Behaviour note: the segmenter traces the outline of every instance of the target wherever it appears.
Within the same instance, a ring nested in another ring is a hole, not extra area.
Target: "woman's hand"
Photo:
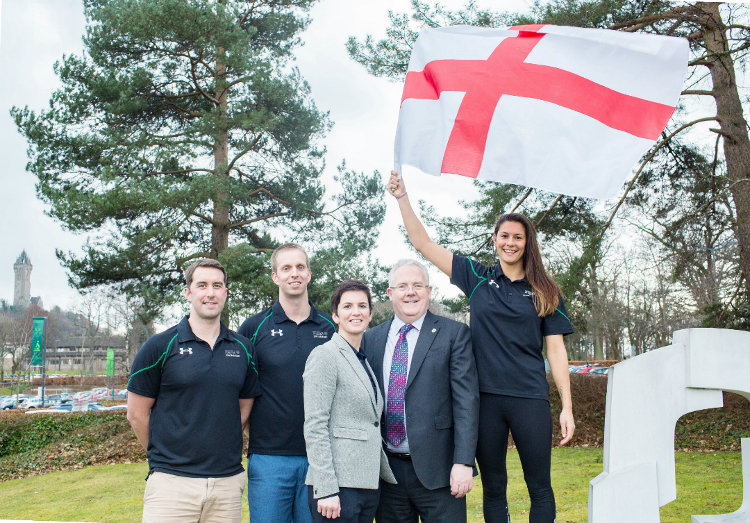
[[[341,510],[340,503],[340,499],[338,495],[318,500],[317,505],[317,511],[324,517],[330,519],[335,519],[340,517]]]
[[[564,408],[561,412],[560,417],[560,421],[562,440],[560,441],[560,445],[564,445],[568,443],[573,436],[575,429],[575,425],[573,416],[572,409],[568,409]]]
[[[391,171],[390,179],[387,184],[387,192],[398,199],[406,193],[405,184],[404,186],[403,178],[399,176],[399,174],[394,171]]]

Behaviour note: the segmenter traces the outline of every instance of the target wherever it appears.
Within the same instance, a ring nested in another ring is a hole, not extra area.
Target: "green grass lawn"
[[[85,521],[114,523],[139,521],[140,517],[147,464],[130,464],[88,467],[78,470],[61,472],[0,483],[0,518],[69,521]],[[741,455],[737,452],[689,453],[680,452],[676,454],[678,499],[661,509],[661,522],[666,523],[688,522],[691,514],[715,514],[731,512],[739,508],[742,502]],[[585,522],[587,518],[588,482],[602,471],[602,449],[571,448],[553,450],[553,480],[558,508],[557,522]],[[509,479],[509,497],[512,520],[516,522],[528,522],[528,499],[516,451],[510,450],[508,459]],[[483,521],[481,510],[481,484],[478,480],[468,498],[469,522]],[[243,521],[248,521],[247,506],[243,503]]]

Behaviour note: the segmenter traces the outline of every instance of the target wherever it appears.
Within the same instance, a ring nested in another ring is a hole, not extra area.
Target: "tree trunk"
[[[736,232],[740,253],[740,267],[745,279],[746,290],[750,296],[750,140],[736,81],[734,65],[727,40],[727,29],[720,15],[718,2],[697,2],[696,7],[705,21],[704,40],[708,53],[707,61],[713,84],[714,97],[716,102],[718,119],[723,139],[725,158],[730,187],[737,213]]]
[[[219,48],[217,52],[216,75],[216,90],[215,95],[218,101],[220,118],[219,130],[214,147],[214,175],[224,181],[228,178],[228,126],[226,122],[228,106],[228,95],[226,85],[227,68],[224,58],[224,49]],[[229,213],[230,209],[226,190],[219,188],[213,199],[214,204],[213,215],[211,253],[211,257],[215,259],[228,247],[229,233]]]

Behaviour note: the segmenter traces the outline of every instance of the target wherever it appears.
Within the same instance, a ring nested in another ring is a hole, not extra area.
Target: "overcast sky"
[[[35,177],[25,170],[27,145],[16,129],[8,113],[11,106],[27,106],[36,110],[47,106],[50,95],[59,85],[51,67],[62,55],[81,52],[84,22],[80,0],[0,0],[0,155],[2,159],[0,170],[4,199],[0,212],[2,247],[0,251],[0,297],[12,302],[14,278],[12,266],[22,250],[26,250],[33,264],[31,287],[32,296],[41,296],[46,309],[55,305],[75,307],[77,293],[68,287],[66,275],[54,254],[56,249],[77,251],[85,239],[64,230],[61,225],[44,214],[45,206],[35,197]],[[313,22],[303,36],[305,44],[297,53],[299,68],[311,86],[313,97],[320,109],[329,111],[335,128],[326,137],[328,175],[332,174],[343,158],[351,169],[367,172],[378,170],[385,175],[392,167],[394,134],[402,85],[369,76],[363,68],[348,58],[344,46],[347,36],[384,35],[388,10],[408,12],[409,0],[374,0],[365,2],[346,0],[321,0],[311,11]],[[450,211],[450,199],[461,194],[474,195],[470,181],[460,177],[430,178],[412,180],[408,188],[414,196],[441,205],[441,210]],[[386,264],[410,253],[396,228],[400,222],[394,202],[390,200],[377,254]],[[502,8],[527,9],[531,0],[503,0]],[[453,294],[446,278],[435,281],[443,293]],[[441,3],[456,8],[464,4],[459,0],[448,0]],[[498,5],[487,0],[479,5]]]

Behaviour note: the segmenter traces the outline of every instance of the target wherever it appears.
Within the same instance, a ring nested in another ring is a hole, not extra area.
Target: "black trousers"
[[[480,393],[480,405],[477,459],[482,480],[484,518],[487,523],[506,523],[510,521],[506,495],[507,481],[506,457],[509,430],[517,448],[531,502],[529,523],[553,523],[556,515],[555,501],[550,479],[552,428],[552,423],[549,404],[547,400],[522,398],[484,393]]]
[[[428,489],[422,485],[415,472],[412,462],[389,454],[389,463],[398,483],[394,485],[381,481],[381,494],[376,517],[377,523],[416,523],[420,520],[425,523],[466,523],[466,497],[457,499],[451,495],[449,486],[433,490]]]
[[[313,487],[308,485],[308,500],[313,522],[320,523],[372,523],[378,503],[380,489],[366,489],[341,487],[338,494],[341,507],[341,514],[339,518],[333,519],[329,519],[321,515],[317,510],[317,500],[313,498]]]

